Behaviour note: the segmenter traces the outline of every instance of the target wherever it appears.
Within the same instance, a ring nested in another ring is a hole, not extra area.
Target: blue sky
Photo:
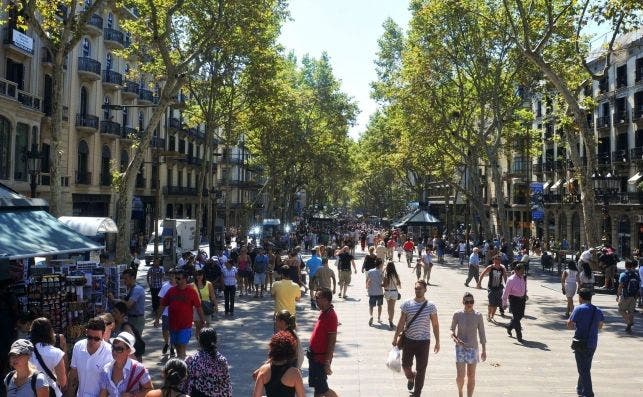
[[[405,29],[410,18],[407,1],[403,0],[290,0],[289,9],[292,20],[285,23],[282,29],[280,41],[287,49],[295,52],[299,59],[305,54],[318,58],[323,51],[328,52],[336,77],[341,81],[343,91],[354,98],[360,109],[357,125],[351,129],[350,135],[356,140],[365,128],[370,115],[376,110],[376,103],[370,99],[370,83],[376,79],[374,65],[377,49],[377,41],[383,32],[382,23],[389,16]]]

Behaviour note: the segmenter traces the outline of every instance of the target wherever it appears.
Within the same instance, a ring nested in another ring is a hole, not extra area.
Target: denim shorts
[[[187,329],[182,329],[175,331],[170,331],[170,339],[173,345],[187,345],[189,342],[192,335],[192,329],[190,328],[185,328]]]
[[[328,392],[329,388],[327,381],[327,375],[325,372],[323,363],[320,363],[308,357],[309,365],[309,377],[308,382],[308,386],[315,389],[315,395],[322,394]]]
[[[383,295],[372,295],[374,296],[369,296],[369,307],[382,306],[383,304]]]

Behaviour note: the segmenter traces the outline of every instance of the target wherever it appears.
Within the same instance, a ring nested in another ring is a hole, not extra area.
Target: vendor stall
[[[397,221],[392,223],[391,226],[395,228],[400,228],[408,234],[417,237],[423,237],[437,235],[441,235],[442,224],[439,219],[430,213],[427,208],[423,206],[420,206],[407,214]]]

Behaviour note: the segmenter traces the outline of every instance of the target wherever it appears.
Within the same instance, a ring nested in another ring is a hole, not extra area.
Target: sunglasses
[[[113,345],[112,347],[112,351],[117,353],[121,353],[125,351],[127,349],[123,346],[117,345]]]
[[[464,302],[463,300],[464,304],[474,304],[474,300],[464,300]]]
[[[96,342],[98,342],[102,340],[102,337],[86,335],[87,339],[91,341],[92,340]]]

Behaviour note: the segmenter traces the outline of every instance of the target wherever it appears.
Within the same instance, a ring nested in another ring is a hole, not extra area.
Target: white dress
[[[567,275],[567,276],[565,280],[565,293],[566,297],[571,298],[573,298],[576,292],[577,287],[577,283],[576,280],[578,272],[575,270],[570,270],[568,269],[564,271]]]

